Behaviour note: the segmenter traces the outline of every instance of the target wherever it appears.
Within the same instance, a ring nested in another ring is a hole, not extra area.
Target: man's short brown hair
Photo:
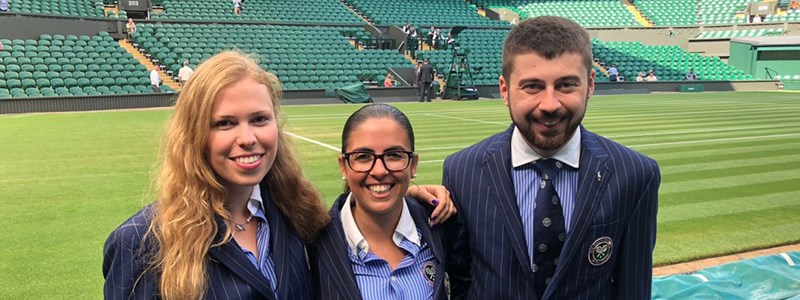
[[[513,68],[514,58],[519,55],[533,52],[549,60],[553,59],[565,53],[575,53],[581,56],[588,72],[591,72],[593,60],[591,42],[588,32],[576,22],[565,18],[553,16],[541,16],[522,22],[512,29],[505,40],[502,57],[502,76],[508,81]]]

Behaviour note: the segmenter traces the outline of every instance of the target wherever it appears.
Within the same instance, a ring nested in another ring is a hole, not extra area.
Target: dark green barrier
[[[678,88],[678,92],[703,92],[705,87],[701,84],[692,84],[690,85],[679,85]]]

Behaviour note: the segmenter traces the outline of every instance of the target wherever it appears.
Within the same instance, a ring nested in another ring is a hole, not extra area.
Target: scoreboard
[[[144,12],[149,11],[150,4],[150,0],[119,0],[120,9],[124,10],[128,12]]]

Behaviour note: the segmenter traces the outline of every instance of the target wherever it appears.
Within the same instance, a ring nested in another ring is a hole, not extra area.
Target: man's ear
[[[508,95],[509,86],[505,79],[505,77],[501,75],[499,78],[499,88],[501,96],[503,99],[504,104],[507,108],[509,106]]]

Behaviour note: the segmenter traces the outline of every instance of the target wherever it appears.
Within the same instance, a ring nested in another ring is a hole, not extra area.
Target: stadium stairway
[[[598,63],[600,62],[594,61],[593,62],[593,66],[594,66],[602,72],[607,76],[608,76],[608,70],[603,66]]]
[[[636,20],[645,27],[652,27],[653,25],[641,12],[639,9],[628,0],[623,0],[623,3],[627,9],[631,12]]]
[[[154,68],[154,64],[136,49],[134,47],[130,42],[124,39],[118,41],[119,45],[129,53],[143,65],[147,67],[148,70],[152,70]],[[166,85],[175,91],[181,90],[178,83],[167,75],[164,69],[159,71],[159,76],[163,84]]]
[[[341,3],[346,7],[354,14],[360,18],[365,22],[369,24],[373,24],[372,22],[361,15],[356,11],[353,6],[344,0],[340,0]]]
[[[114,7],[104,7],[104,12],[107,19],[110,16],[115,16],[117,15],[119,11],[117,7],[116,6]]]

